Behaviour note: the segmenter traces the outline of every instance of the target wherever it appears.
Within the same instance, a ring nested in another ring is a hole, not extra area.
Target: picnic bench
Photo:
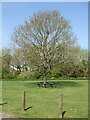
[[[51,88],[55,87],[56,89],[55,83],[53,83],[49,82],[51,83],[47,82],[47,86],[50,86]],[[42,87],[42,82],[40,82],[36,85],[38,85],[38,87]],[[44,88],[46,84],[43,84],[43,86]]]

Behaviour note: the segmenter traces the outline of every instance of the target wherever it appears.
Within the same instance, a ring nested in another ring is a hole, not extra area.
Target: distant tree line
[[[18,77],[19,78],[34,78],[36,79],[43,78],[44,74],[43,72],[43,68],[39,66],[32,67],[28,62],[28,58],[27,60],[25,59],[24,58],[23,54],[20,49],[16,49],[13,53],[12,55],[11,52],[9,48],[6,48],[2,50],[2,57],[0,59],[2,59],[2,78],[5,79],[9,78],[10,79]],[[60,59],[61,60],[57,62],[52,65],[51,68],[49,68],[47,72],[47,76],[48,78],[57,77],[57,78],[60,77],[76,77],[74,78],[81,77],[88,77],[88,67],[87,50],[85,49],[80,49],[79,45],[78,47],[73,48],[73,51],[72,49],[71,54],[67,54],[67,60],[66,58]]]

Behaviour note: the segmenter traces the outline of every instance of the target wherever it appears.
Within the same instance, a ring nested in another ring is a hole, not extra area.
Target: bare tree
[[[46,88],[47,80],[47,70],[51,68],[52,64],[57,63],[60,59],[60,55],[62,54],[63,48],[64,47],[65,49],[65,45],[67,45],[69,49],[71,45],[75,45],[76,38],[73,33],[72,30],[72,28],[69,21],[64,18],[58,11],[54,10],[52,11],[44,11],[37,13],[39,14],[35,14],[28,20],[26,20],[24,24],[17,27],[14,32],[13,39],[14,43],[22,49],[24,56],[27,60],[30,66],[36,66],[43,67],[44,73],[44,85]],[[61,50],[62,51],[57,51],[60,50],[58,47],[61,47]]]

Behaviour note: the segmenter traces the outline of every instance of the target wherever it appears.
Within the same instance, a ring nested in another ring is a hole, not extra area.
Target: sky
[[[62,14],[66,19],[71,21],[72,30],[77,37],[78,39],[77,43],[82,47],[80,48],[88,48],[88,2],[53,2],[55,3],[48,2],[50,3],[44,2],[36,2],[38,3],[32,2],[10,2],[6,3],[2,3],[2,46],[5,47],[10,47],[11,35],[13,34],[14,28],[21,24],[24,24],[25,20],[28,20],[30,15],[30,17],[34,14],[32,13],[37,13],[42,10],[57,10],[61,12]]]

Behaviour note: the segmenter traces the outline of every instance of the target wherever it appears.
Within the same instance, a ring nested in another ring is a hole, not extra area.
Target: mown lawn
[[[81,80],[77,81],[73,80],[64,80],[59,82],[55,81],[55,83],[56,89],[55,87],[53,88],[47,87],[49,88],[38,87],[36,82],[20,81],[19,82],[13,81],[3,81],[2,84],[2,103],[6,103],[1,105],[2,107],[2,111],[14,114],[18,119],[18,117],[23,118],[59,118],[59,93],[62,93],[63,95],[63,113],[65,110],[64,118],[87,118],[88,116],[88,80]],[[22,91],[25,90],[26,92],[26,111],[22,111]]]

